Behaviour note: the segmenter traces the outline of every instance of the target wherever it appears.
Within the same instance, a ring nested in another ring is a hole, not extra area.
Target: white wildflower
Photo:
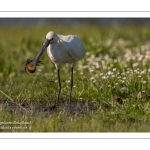
[[[106,76],[102,76],[102,79],[107,79],[107,77]]]
[[[110,86],[112,85],[108,85],[108,88],[112,87]]]
[[[91,77],[90,80],[94,80],[95,78],[96,77]]]
[[[142,81],[143,84],[147,83],[147,81]]]
[[[140,72],[142,73],[140,74],[145,74],[145,70]]]
[[[116,76],[114,74],[110,76],[113,78]]]
[[[115,68],[114,68],[112,69],[114,73],[117,69]]]
[[[124,80],[126,80],[126,77],[121,78]]]
[[[110,70],[109,72],[108,70],[107,75],[112,75],[113,74]]]
[[[128,89],[126,87],[122,87],[120,90],[124,91]]]
[[[94,70],[93,69],[89,69],[90,72],[94,72]]]
[[[137,62],[133,64],[133,67],[136,67],[140,64]]]

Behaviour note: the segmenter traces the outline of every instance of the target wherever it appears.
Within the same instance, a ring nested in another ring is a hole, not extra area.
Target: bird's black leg
[[[57,69],[58,79],[58,93],[57,98],[55,104],[55,106],[57,106],[59,99],[61,90],[61,86],[60,77],[59,69]]]
[[[71,103],[72,90],[73,86],[73,67],[71,67],[71,73],[70,86],[70,92],[69,103]]]

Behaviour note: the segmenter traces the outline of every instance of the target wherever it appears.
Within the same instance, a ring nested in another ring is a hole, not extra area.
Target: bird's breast
[[[59,60],[59,54],[57,50],[57,49],[54,48],[50,45],[47,49],[47,53],[50,59],[54,62],[60,61]]]
[[[49,57],[52,61],[53,62],[59,64],[68,63],[72,63],[76,60],[68,53],[69,52],[65,49],[60,48],[60,49],[53,47],[49,46],[47,49],[47,53]]]

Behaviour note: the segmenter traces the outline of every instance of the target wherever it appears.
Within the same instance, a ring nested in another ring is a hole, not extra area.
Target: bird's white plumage
[[[54,62],[57,69],[59,68],[60,64],[66,63],[70,63],[73,67],[75,63],[75,62],[79,60],[85,55],[85,51],[84,46],[81,40],[75,35],[67,35],[67,36],[56,34],[55,32],[51,31],[46,35],[46,39],[51,40],[51,42],[47,49],[47,52],[50,59]]]

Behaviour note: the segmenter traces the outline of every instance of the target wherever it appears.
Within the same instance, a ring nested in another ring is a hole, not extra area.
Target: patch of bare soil
[[[25,101],[22,103],[18,103],[20,102],[14,103],[9,101],[3,100],[4,101],[0,101],[0,106],[1,110],[13,111],[23,113],[23,114],[28,113],[41,114],[39,113],[51,114],[60,112],[64,111],[69,113],[72,114],[76,114],[76,113],[80,114],[84,114],[90,112],[92,112],[98,109],[99,107],[99,103],[95,101],[89,102],[83,100],[81,101],[73,101],[69,104],[65,101],[59,101],[58,105],[56,106],[55,107],[54,102],[33,101],[29,103],[30,102]]]

